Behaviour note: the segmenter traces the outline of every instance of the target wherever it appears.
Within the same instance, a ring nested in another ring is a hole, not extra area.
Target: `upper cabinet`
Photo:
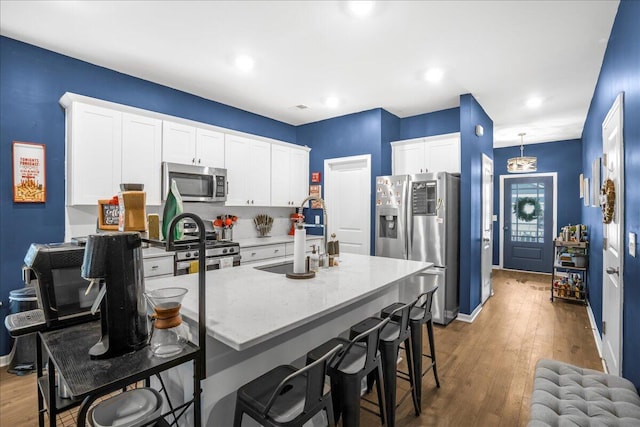
[[[300,148],[276,144],[271,144],[271,206],[297,207],[308,194],[308,179],[309,149],[305,147]]]
[[[392,142],[393,175],[413,174],[429,172],[441,172],[460,173],[460,133],[453,133],[430,137],[418,138],[410,140]]]
[[[225,139],[225,166],[227,170],[228,190],[226,206],[270,206],[271,182],[271,143],[245,137],[226,134]]]
[[[163,129],[162,146],[162,161],[184,164],[190,164],[202,166],[219,167],[224,167],[225,152],[224,133],[164,120],[162,124]]]
[[[142,183],[147,193],[147,205],[160,205],[160,177],[161,121],[79,102],[70,102],[66,107],[67,130],[66,161],[67,205],[96,205],[98,200],[110,198],[118,193],[120,183]]]

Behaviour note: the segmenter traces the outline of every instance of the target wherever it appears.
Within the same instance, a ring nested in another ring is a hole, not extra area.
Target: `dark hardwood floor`
[[[441,427],[474,426],[524,426],[528,421],[534,367],[539,358],[551,358],[593,369],[603,370],[584,305],[558,301],[550,303],[550,276],[502,271],[494,271],[494,296],[490,298],[473,324],[455,321],[445,327],[436,326],[435,337],[437,359],[441,388],[437,389],[432,375],[428,373],[423,380],[423,414],[415,418],[410,399],[405,400],[398,409],[397,426],[437,426]],[[0,427],[37,425],[37,405],[34,374],[21,377],[9,374],[4,367],[0,375]],[[378,418],[362,410],[362,426],[379,425]],[[75,425],[74,413],[66,413],[64,419],[59,418],[58,425]],[[400,380],[399,389],[405,389],[406,385]]]

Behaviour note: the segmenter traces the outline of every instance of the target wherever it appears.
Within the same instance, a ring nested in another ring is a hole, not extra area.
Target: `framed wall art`
[[[45,145],[34,143],[14,141],[12,146],[13,158],[13,201],[17,203],[42,203],[46,202],[46,182]]]
[[[579,197],[582,199],[584,196],[584,177],[582,173],[579,176]]]
[[[584,196],[583,198],[584,202],[584,206],[590,206],[590,183],[589,178],[584,178],[583,183],[584,188],[583,191]]]

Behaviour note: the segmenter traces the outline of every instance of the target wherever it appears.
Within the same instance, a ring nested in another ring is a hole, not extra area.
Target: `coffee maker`
[[[114,233],[88,235],[81,272],[82,278],[103,283],[96,301],[100,303],[101,339],[88,351],[92,359],[101,359],[114,357],[140,349],[147,344],[148,330],[144,292],[141,240],[139,233],[134,232]]]

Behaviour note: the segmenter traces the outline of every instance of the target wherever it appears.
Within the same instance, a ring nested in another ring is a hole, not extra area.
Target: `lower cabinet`
[[[294,242],[287,242],[283,243],[243,247],[242,244],[240,249],[241,259],[241,265],[269,259],[273,259],[274,262],[286,259],[284,257],[293,256],[294,250]],[[321,238],[311,238],[307,237],[306,244],[306,253],[312,253],[312,245],[316,245],[316,251],[320,245],[321,246],[323,239]]]
[[[159,254],[143,251],[143,274],[145,279],[149,279],[172,276],[174,275],[174,254],[171,252],[163,252]]]

